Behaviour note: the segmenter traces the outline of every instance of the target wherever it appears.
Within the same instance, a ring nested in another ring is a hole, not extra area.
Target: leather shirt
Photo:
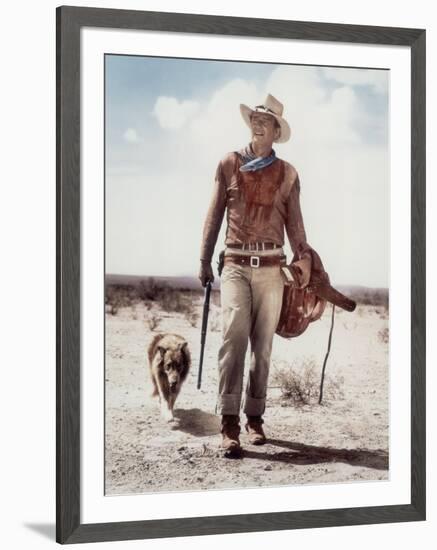
[[[239,172],[242,160],[237,151],[228,154],[219,162],[216,172],[213,192],[203,230],[203,236],[201,248],[201,260],[211,261],[225,211],[227,218],[225,245],[258,242],[271,242],[282,246],[284,242],[284,228],[287,234],[293,253],[302,252],[310,248],[307,242],[299,200],[300,184],[297,172],[291,164],[279,158],[267,167],[251,172]]]

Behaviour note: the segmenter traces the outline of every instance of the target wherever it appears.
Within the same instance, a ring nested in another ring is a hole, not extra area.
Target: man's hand
[[[297,261],[292,264],[293,268],[293,274],[295,274],[298,280],[296,281],[298,288],[303,289],[307,287],[310,281],[311,275],[311,265],[312,263],[310,258],[305,257],[302,259]]]
[[[214,281],[214,277],[212,267],[210,262],[205,261],[201,260],[201,264],[199,274],[199,280],[200,280],[203,287],[206,287],[207,283],[210,282],[212,283]]]

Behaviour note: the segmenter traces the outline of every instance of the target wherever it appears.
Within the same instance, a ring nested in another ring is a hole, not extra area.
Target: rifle
[[[203,364],[204,351],[206,336],[208,317],[209,311],[209,307],[211,288],[211,283],[209,280],[206,285],[202,319],[201,338],[201,345],[199,365],[198,378],[197,385],[197,389],[200,389],[201,385],[202,368]]]

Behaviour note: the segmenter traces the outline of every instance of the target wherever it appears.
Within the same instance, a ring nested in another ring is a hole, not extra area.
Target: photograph
[[[386,69],[167,57],[105,53],[104,66],[104,328],[104,482],[105,496],[386,481],[390,479],[390,300],[390,166],[389,133],[390,71]]]

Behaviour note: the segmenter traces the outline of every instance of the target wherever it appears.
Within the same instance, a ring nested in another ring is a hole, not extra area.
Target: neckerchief
[[[270,165],[275,162],[277,158],[274,149],[268,157],[256,157],[252,150],[250,143],[244,150],[244,152],[239,154],[243,161],[243,165],[238,169],[242,172],[253,171],[259,170]]]

